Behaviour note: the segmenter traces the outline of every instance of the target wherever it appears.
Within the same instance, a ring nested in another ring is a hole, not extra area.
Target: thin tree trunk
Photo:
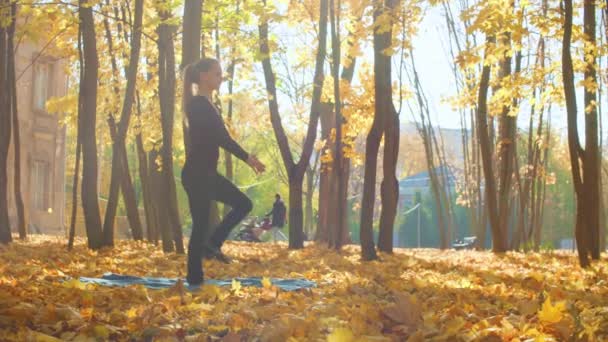
[[[330,213],[329,208],[330,198],[331,170],[327,163],[321,163],[320,170],[318,209],[318,216],[317,228],[314,240],[329,243],[329,217]],[[331,104],[323,103],[322,102],[320,112],[321,140],[326,142],[319,153],[324,154],[328,153],[327,149],[329,148],[330,133],[334,123],[333,111]]]
[[[385,117],[383,129],[385,141],[383,155],[383,179],[381,185],[381,200],[382,206],[379,225],[378,250],[388,253],[392,253],[393,249],[393,233],[399,194],[398,181],[396,177],[396,169],[399,150],[399,117],[393,105],[392,94],[391,63],[391,57],[382,52],[377,61],[375,58],[375,64],[379,64],[375,72],[380,72],[374,76],[377,80],[375,85],[380,87],[380,91],[376,93],[375,104],[376,102],[376,110],[384,112],[383,116]],[[382,33],[379,46],[377,47],[383,51],[392,45],[392,19],[388,31]],[[392,12],[397,5],[397,1],[391,0],[385,0],[383,11],[388,12],[389,16],[392,16]]]
[[[12,241],[11,231],[8,213],[8,177],[7,172],[8,154],[11,136],[11,116],[10,93],[3,90],[0,94],[0,243],[8,243]],[[0,25],[0,84],[3,89],[9,89],[8,84],[8,73],[6,68],[7,64],[8,48],[7,29],[2,25]],[[0,1],[1,6],[9,6],[8,0]]]
[[[11,21],[7,31],[7,74],[10,99],[10,106],[12,115],[14,152],[14,189],[15,203],[17,211],[17,226],[20,239],[25,239],[27,235],[26,228],[26,222],[24,206],[21,191],[21,146],[18,111],[17,92],[15,72],[14,39],[15,27],[17,12],[17,5],[14,1],[11,5]]]
[[[183,70],[187,65],[201,58],[201,36],[202,20],[203,0],[187,0],[184,2],[183,23],[182,46],[182,55],[181,70]],[[184,140],[184,145],[185,153],[188,154],[189,148],[189,141],[185,138],[189,136],[185,116],[182,120],[182,128]]]
[[[122,110],[119,123],[115,124],[114,119],[110,114],[109,121],[111,135],[113,142],[112,168],[109,199],[107,204],[103,230],[104,234],[104,244],[108,246],[114,246],[114,223],[118,201],[119,185],[122,191],[132,236],[136,240],[143,240],[143,231],[135,198],[135,194],[128,167],[127,153],[125,144],[126,136],[129,125],[135,94],[136,81],[141,43],[143,12],[143,0],[135,0],[135,17],[132,38],[130,42],[131,48],[128,67],[125,71],[127,82]],[[106,19],[105,24],[109,48],[112,50],[112,41],[109,26]],[[112,57],[113,74],[117,74],[116,63]]]
[[[384,49],[390,46],[390,35],[386,32],[379,32],[377,26],[374,30],[373,40],[374,50],[374,67],[375,109],[373,123],[366,139],[365,166],[364,177],[364,185],[361,208],[360,235],[362,254],[362,260],[373,260],[377,258],[373,237],[373,217],[375,201],[375,192],[377,161],[380,142],[384,133],[388,112],[383,108],[382,97],[390,93],[391,89],[386,89],[386,82],[381,78],[387,74],[385,70],[390,62],[384,54]],[[384,5],[383,1],[376,1],[374,4],[374,22],[382,14]]]
[[[590,265],[589,257],[591,244],[590,237],[585,220],[586,210],[586,205],[584,197],[584,185],[582,179],[580,164],[581,158],[584,165],[584,152],[579,141],[577,123],[577,113],[574,81],[572,60],[570,51],[572,31],[572,19],[573,15],[572,0],[565,0],[565,12],[564,33],[562,45],[562,69],[568,121],[568,141],[572,174],[576,197],[576,218],[575,229],[576,245],[578,250],[579,262],[582,267],[586,267]]]
[[[342,192],[332,199],[329,199],[329,195],[335,194],[337,190],[330,189],[331,185],[335,185],[331,180],[333,176],[331,167],[322,165],[320,169],[319,194],[319,209],[318,228],[315,236],[315,240],[324,242],[330,245],[330,236],[336,236],[332,231],[336,226],[337,220],[335,216],[338,211],[334,208],[340,200],[346,207],[348,194],[348,187],[350,175],[350,159],[343,155],[343,166],[341,173],[338,177],[343,183]],[[321,140],[327,143],[322,149],[322,153],[329,153],[335,155],[333,149],[329,152],[330,136],[331,130],[335,128],[335,115],[333,115],[333,105],[329,103],[323,103],[321,111]],[[350,53],[345,59],[349,61],[348,66],[343,67],[340,77],[342,81],[351,84],[354,74],[356,63],[356,57]],[[350,235],[348,228],[348,208],[342,211],[342,244],[346,244],[351,242]],[[352,47],[356,38],[356,33],[351,29],[347,40],[347,44]]]
[[[72,194],[72,208],[71,215],[69,232],[68,237],[68,249],[70,250],[73,248],[75,236],[78,203],[78,187],[80,172],[80,165],[81,147],[80,138],[77,134],[76,143],[76,157],[74,169],[73,185]]]
[[[589,249],[593,260],[599,260],[600,256],[599,218],[600,214],[599,161],[598,131],[597,90],[585,87],[584,98],[584,104],[586,109],[585,116],[585,149],[583,165],[584,176],[583,176],[585,191],[584,204],[586,208],[585,222],[589,236]],[[596,46],[596,35],[595,2],[590,0],[584,0],[584,30],[585,36],[589,41],[592,46]],[[584,79],[597,83],[596,69],[597,65],[595,56],[592,62],[587,64],[584,74]]]
[[[158,229],[157,208],[154,206],[155,202],[152,195],[151,184],[151,174],[152,170],[149,169],[147,156],[144,148],[142,135],[140,130],[136,135],[136,145],[138,158],[139,176],[141,182],[142,192],[146,222],[146,236],[147,240],[156,244],[158,241]],[[140,120],[141,117],[141,106],[139,92],[136,90],[137,116]]]
[[[98,249],[103,246],[102,226],[98,201],[98,180],[96,134],[96,115],[98,68],[98,58],[96,44],[95,26],[92,9],[88,0],[79,0],[80,36],[82,43],[83,56],[82,61],[84,66],[80,84],[79,109],[79,122],[81,127],[83,168],[83,174],[81,195],[89,248]]]
[[[505,250],[509,248],[509,243],[508,239],[509,233],[510,215],[509,202],[513,172],[514,152],[516,148],[515,129],[516,131],[516,117],[509,114],[511,107],[505,103],[502,107],[499,124],[500,135],[499,152],[499,179],[498,206],[498,218],[499,226],[498,231],[501,241],[502,246]],[[500,73],[499,77],[503,79],[511,77],[511,58],[505,54],[500,61]],[[511,46],[510,33],[506,33],[502,39],[501,45],[505,46]]]
[[[319,115],[321,108],[321,91],[324,77],[323,72],[323,67],[326,51],[327,15],[327,0],[322,0],[320,6],[319,31],[319,44],[316,57],[312,100],[309,123],[300,159],[297,163],[294,162],[286,135],[281,122],[277,100],[275,79],[270,60],[270,54],[268,38],[268,17],[264,16],[259,27],[260,41],[260,51],[263,57],[262,62],[267,91],[269,95],[268,102],[272,125],[286,171],[288,175],[290,187],[289,212],[289,249],[296,249],[303,248],[302,187],[303,177],[309,162],[316,137]]]
[[[180,220],[177,205],[177,199],[175,181],[173,175],[173,158],[172,154],[173,134],[174,114],[175,92],[175,60],[172,36],[173,27],[166,23],[162,23],[158,28],[159,72],[159,96],[161,111],[161,121],[163,137],[163,143],[161,151],[164,199],[164,203],[166,212],[175,243],[176,253],[185,254]],[[160,15],[163,20],[170,20],[170,13],[161,12]]]
[[[493,171],[492,148],[492,140],[489,133],[494,131],[488,128],[487,107],[487,91],[488,93],[491,66],[485,63],[482,71],[478,97],[477,120],[477,132],[481,150],[481,156],[483,167],[485,183],[485,197],[486,207],[492,231],[493,251],[497,253],[505,252],[507,248],[499,220],[496,192],[495,176]],[[494,44],[494,38],[489,35],[486,39],[486,45]]]

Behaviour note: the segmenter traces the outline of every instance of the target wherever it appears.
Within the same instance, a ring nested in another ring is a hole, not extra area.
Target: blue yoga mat
[[[177,278],[165,278],[143,277],[116,274],[112,273],[106,273],[100,278],[79,277],[79,280],[84,283],[91,283],[106,286],[118,286],[122,287],[130,285],[140,284],[153,289],[160,289],[172,287],[177,282]],[[270,278],[272,284],[285,291],[292,291],[309,288],[316,287],[316,283],[305,279],[292,279]],[[242,286],[249,286],[262,287],[262,278],[258,277],[233,278],[240,282]],[[222,286],[231,286],[232,280],[205,279],[204,284]],[[186,287],[194,289],[199,287],[195,286],[190,287],[184,279]]]

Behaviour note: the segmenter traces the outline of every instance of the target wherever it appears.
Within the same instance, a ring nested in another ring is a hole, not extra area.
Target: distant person
[[[221,247],[231,231],[252,209],[252,201],[232,183],[217,172],[217,167],[220,147],[246,162],[258,174],[265,170],[265,166],[255,156],[245,152],[241,146],[230,137],[218,110],[211,100],[213,91],[218,90],[222,81],[222,70],[219,62],[211,58],[204,58],[186,66],[184,73],[183,106],[189,127],[187,137],[189,146],[185,164],[182,171],[182,183],[188,196],[193,225],[188,247],[187,280],[190,285],[200,285],[204,279],[204,273],[202,267],[202,258],[214,258],[227,263],[231,260],[221,252]],[[212,199],[229,205],[232,209],[214,229],[209,228],[210,206]],[[198,85],[197,95],[192,94],[192,85]]]
[[[275,201],[272,209],[269,213],[265,215],[267,217],[272,215],[271,225],[272,229],[273,237],[274,241],[276,241],[277,234],[281,235],[282,238],[286,240],[287,239],[281,231],[285,223],[286,213],[286,207],[284,203],[281,199],[280,193],[275,195]]]

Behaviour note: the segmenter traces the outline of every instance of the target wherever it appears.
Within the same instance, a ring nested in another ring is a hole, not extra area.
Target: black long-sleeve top
[[[189,124],[189,128],[188,132],[190,145],[183,170],[202,171],[216,171],[219,157],[219,147],[221,147],[234,155],[243,161],[247,161],[249,155],[237,142],[233,140],[226,128],[223,121],[215,107],[211,103],[207,97],[201,96],[194,96],[190,102],[186,111]]]

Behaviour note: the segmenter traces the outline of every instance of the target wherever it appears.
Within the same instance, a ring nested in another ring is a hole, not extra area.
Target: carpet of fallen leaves
[[[289,251],[284,244],[254,244],[227,242],[225,252],[234,257],[234,263],[226,265],[213,261],[205,262],[206,277],[220,279],[249,276],[283,278],[305,277],[318,283],[315,289],[292,292],[281,291],[265,281],[263,288],[243,287],[236,282],[230,287],[204,286],[196,292],[185,291],[182,282],[167,290],[153,290],[138,286],[115,288],[84,284],[77,280],[79,276],[98,277],[107,272],[145,276],[184,277],[185,256],[163,253],[159,247],[144,242],[118,241],[115,248],[96,252],[88,250],[81,240],[70,253],[65,247],[65,240],[57,237],[33,236],[26,242],[17,241],[7,246],[0,246],[0,339],[22,341],[103,341],[107,340],[148,341],[423,341],[608,341],[608,262],[605,257],[588,270],[579,268],[574,254],[553,252],[525,254],[511,253],[500,256],[487,252],[461,251],[442,251],[431,249],[396,250],[393,255],[380,254],[381,261],[360,262],[358,247],[348,246],[340,253],[315,245],[309,245],[303,250]]]

